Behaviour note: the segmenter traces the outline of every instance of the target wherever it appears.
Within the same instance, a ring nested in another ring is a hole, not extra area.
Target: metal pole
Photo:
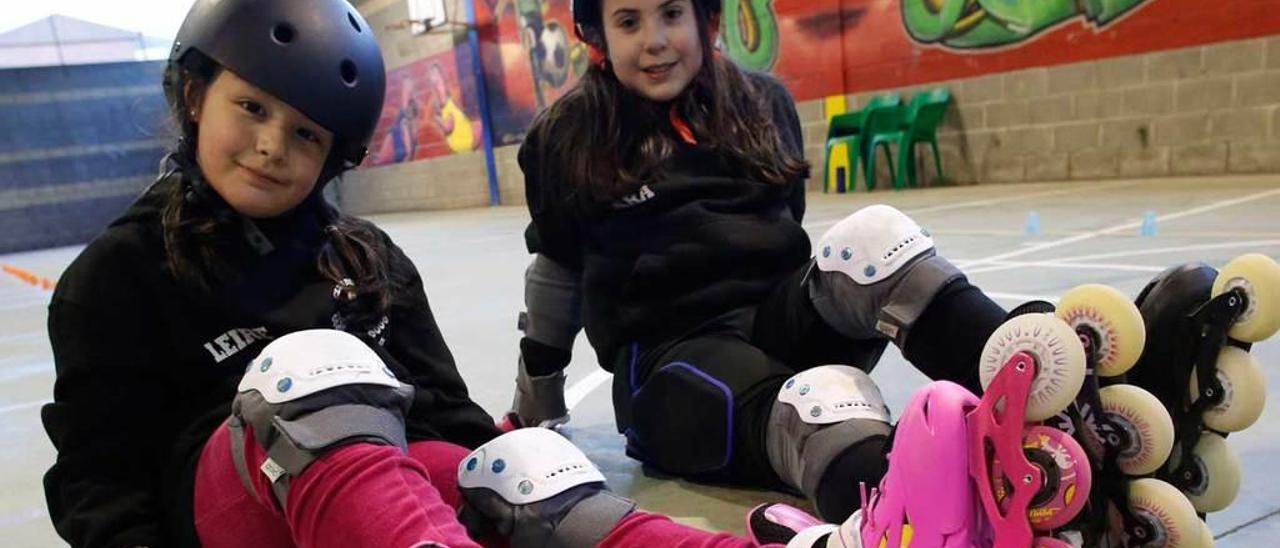
[[[51,15],[48,19],[52,34],[52,35],[60,66],[65,66],[65,61],[62,52],[60,39],[57,30],[55,22],[56,15]]]
[[[472,56],[473,74],[476,84],[476,92],[478,96],[478,105],[483,126],[482,133],[489,187],[490,202],[491,206],[501,205],[501,195],[496,169],[493,137],[495,130],[488,97],[487,88],[480,51],[473,0],[459,0],[465,5],[465,18],[468,25],[467,35],[469,48]]]

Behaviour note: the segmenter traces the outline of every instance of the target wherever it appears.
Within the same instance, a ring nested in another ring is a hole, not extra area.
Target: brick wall
[[[923,87],[948,86],[953,92],[953,104],[938,134],[946,179],[960,183],[984,183],[1271,172],[1280,173],[1280,35],[1065,65],[1029,69],[909,88],[861,93],[847,97],[850,110],[859,107],[875,94],[893,90],[906,98]],[[807,157],[817,166],[822,165],[827,124],[821,101],[801,103],[799,110],[805,131]],[[822,188],[817,176],[810,181],[810,188]],[[931,177],[931,162],[920,163]],[[916,152],[923,159],[926,152],[923,147]]]

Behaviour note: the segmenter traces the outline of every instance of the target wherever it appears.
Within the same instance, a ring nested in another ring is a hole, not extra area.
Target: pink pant
[[[391,446],[355,444],[336,449],[313,462],[300,477],[292,479],[284,511],[275,504],[267,476],[256,472],[267,457],[250,432],[245,433],[245,453],[256,497],[246,491],[236,472],[230,449],[230,432],[225,423],[216,430],[202,451],[196,475],[194,509],[199,540],[208,548],[252,546],[264,548],[292,548],[357,547],[400,548],[433,543],[454,548],[478,547],[455,517],[462,500],[456,486],[456,468],[469,450],[447,442],[431,441],[411,443],[407,457]],[[726,533],[715,534],[677,524],[662,516],[636,511],[617,524],[600,545],[608,547],[674,546],[684,548],[754,548],[753,542]],[[502,542],[485,542],[491,547]]]

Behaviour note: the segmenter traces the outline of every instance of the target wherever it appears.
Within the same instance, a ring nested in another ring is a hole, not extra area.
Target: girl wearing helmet
[[[720,0],[574,0],[575,27],[594,61],[577,86],[537,117],[518,153],[531,217],[525,240],[535,257],[527,272],[517,395],[503,428],[564,423],[568,418],[563,399],[564,372],[577,331],[583,326],[601,365],[612,372],[616,428],[627,437],[627,454],[666,472],[690,478],[743,483],[804,493],[828,521],[841,521],[859,507],[857,484],[876,485],[885,472],[889,417],[879,393],[867,375],[890,340],[925,374],[980,390],[976,365],[984,343],[1006,314],[933,249],[931,236],[907,216],[886,205],[856,211],[821,237],[816,258],[801,223],[805,211],[803,138],[793,98],[774,78],[740,69],[714,49]]]
[[[408,257],[373,224],[338,213],[320,197],[325,182],[362,161],[382,105],[385,79],[381,54],[366,21],[345,0],[198,0],[180,30],[163,82],[181,135],[158,180],[79,255],[62,277],[50,304],[49,331],[57,369],[53,401],[42,409],[43,424],[59,454],[44,480],[50,515],[59,534],[76,547],[159,546],[352,547],[477,546],[456,516],[463,503],[456,472],[466,454],[499,435],[491,417],[471,400],[433,317],[419,275]],[[507,504],[473,489],[472,502],[509,510],[525,528],[554,530],[569,508],[588,507],[582,500],[610,501],[614,519],[560,533],[558,538],[604,540],[605,545],[652,545],[653,538],[685,538],[741,546],[749,541],[688,529],[607,496],[598,482],[584,484],[534,505]]]

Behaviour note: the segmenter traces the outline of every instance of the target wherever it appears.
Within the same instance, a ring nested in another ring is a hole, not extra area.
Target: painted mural
[[[799,101],[849,93],[901,87],[1029,68],[1141,53],[1280,33],[1275,0],[1234,0],[1230,2],[1207,2],[1203,0],[725,0],[718,45],[724,53],[746,68],[772,72],[785,82]],[[566,92],[586,67],[585,54],[572,35],[569,0],[474,0],[481,40],[481,53],[498,144],[518,142],[536,112]]]
[[[519,142],[536,113],[559,97],[572,86],[587,67],[586,49],[573,36],[570,0],[473,0],[480,43],[480,53],[489,94],[489,105],[495,130],[495,145]]]
[[[388,72],[386,99],[365,166],[373,166],[417,160],[479,149],[482,144],[482,131],[474,84],[471,78],[459,79],[459,65],[471,62],[464,56],[455,54],[466,50],[464,45]]]
[[[904,28],[912,39],[925,44],[938,43],[955,48],[984,48],[1025,41],[1044,30],[1075,18],[1080,18],[1099,30],[1147,0],[1090,0],[1083,2],[1075,0],[901,0],[901,11]]]

